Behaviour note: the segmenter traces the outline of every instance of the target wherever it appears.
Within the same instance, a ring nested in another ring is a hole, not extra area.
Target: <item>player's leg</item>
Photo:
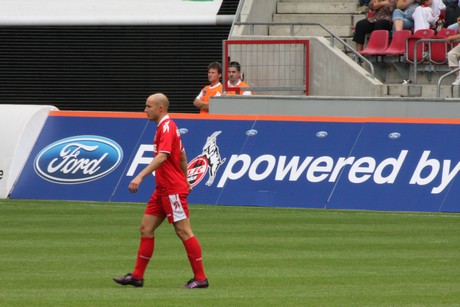
[[[200,245],[197,239],[194,235],[190,226],[189,213],[186,195],[176,194],[171,195],[164,195],[161,202],[169,223],[173,224],[176,233],[183,243],[195,277],[190,281],[189,281],[185,287],[190,288],[204,288],[209,286],[203,269],[202,260],[202,253]]]
[[[194,235],[191,228],[189,217],[188,203],[187,202],[186,195],[174,194],[176,195],[168,195],[169,206],[165,206],[164,209],[168,217],[168,221],[173,224],[176,233],[183,243],[195,277],[184,286],[188,288],[204,288],[208,287],[208,282],[203,268],[202,259],[202,251],[198,240]],[[165,204],[166,200],[162,202]],[[171,212],[167,211],[171,210]]]
[[[154,245],[155,241],[154,234],[155,230],[161,225],[165,218],[148,214],[144,214],[141,224],[140,229],[141,236],[140,240],[140,244],[137,256],[134,270],[132,274],[135,278],[139,279],[143,279],[145,271],[154,251]]]
[[[141,238],[140,239],[140,244],[136,260],[134,271],[125,275],[124,277],[113,278],[114,281],[122,285],[132,285],[136,287],[143,287],[143,281],[144,273],[153,254],[154,248],[154,233],[164,220],[166,216],[161,205],[161,198],[157,198],[156,193],[154,193],[151,198],[147,206],[142,219],[140,227]]]
[[[198,240],[194,235],[190,225],[190,221],[187,217],[186,219],[173,223],[177,235],[182,241],[184,246],[190,263],[194,274],[194,278],[189,281],[184,287],[187,288],[207,288],[209,285],[203,268],[202,257],[202,252],[201,247]]]

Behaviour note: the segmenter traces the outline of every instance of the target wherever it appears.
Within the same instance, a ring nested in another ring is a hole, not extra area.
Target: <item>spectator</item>
[[[393,25],[394,31],[407,30],[412,30],[414,27],[414,23],[413,14],[415,10],[419,5],[419,0],[398,0],[397,7],[394,11],[392,15]]]
[[[422,29],[428,29],[435,26],[437,19],[438,21],[439,15],[437,16],[436,17],[431,6],[433,1],[434,0],[420,0],[420,6],[416,8],[416,9],[413,15],[414,21],[414,33]]]
[[[370,0],[359,0],[359,6],[356,12],[358,14],[364,14],[368,13],[369,9],[369,4]]]
[[[355,28],[355,32],[353,37],[353,41],[356,42],[356,49],[359,53],[363,50],[363,46],[365,41],[366,34],[368,34],[375,30],[386,30],[391,31],[392,27],[392,14],[396,6],[396,0],[371,0],[369,4],[369,9],[375,11],[374,16],[358,21]]]
[[[222,84],[220,83],[220,79],[222,75],[222,65],[218,62],[213,62],[208,65],[208,80],[211,84],[204,87],[194,101],[194,105],[200,110],[200,114],[209,114],[209,101],[210,97],[215,96],[221,96],[222,92]]]
[[[227,92],[224,94],[231,95],[252,95],[252,92],[247,90],[240,91],[239,89],[237,90],[231,90],[232,87],[242,88],[246,88],[250,86],[249,85],[241,80],[241,67],[239,63],[235,61],[233,61],[229,63],[228,67],[228,71]]]
[[[435,16],[437,17],[437,19],[436,23],[433,28],[437,31],[444,27],[445,21],[445,14],[446,6],[442,0],[432,0],[432,4],[431,7]]]
[[[460,53],[460,44],[450,50],[447,55],[448,57],[448,66],[452,69],[456,69],[459,67]],[[460,39],[460,34],[457,33],[456,35],[452,35],[447,38],[448,42],[452,43],[454,41]],[[460,85],[460,76],[459,72],[457,72],[455,81],[451,84],[456,86]],[[457,19],[457,24],[460,24],[460,17],[458,18]]]
[[[457,19],[460,15],[460,8],[458,4],[458,0],[453,0],[447,5],[445,13],[445,26],[449,29],[457,29],[458,28]]]
[[[441,18],[441,13],[445,12],[446,6],[443,2],[442,0],[432,0],[432,2],[431,7],[435,16],[439,18],[437,19],[443,19],[444,17]]]

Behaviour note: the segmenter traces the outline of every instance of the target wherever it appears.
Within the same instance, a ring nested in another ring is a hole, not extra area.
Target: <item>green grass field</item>
[[[144,288],[121,287],[112,281],[111,277],[124,275],[132,270],[139,242],[138,226],[145,204],[70,202],[15,200],[0,200],[0,306],[452,306],[460,306],[460,214],[317,210],[191,205],[192,227],[202,246],[205,267],[211,288],[190,290],[179,288],[193,276],[182,244],[176,236],[171,225],[164,223],[156,234],[155,253],[145,275]]]

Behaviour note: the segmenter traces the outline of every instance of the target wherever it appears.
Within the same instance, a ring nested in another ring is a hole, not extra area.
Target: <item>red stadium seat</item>
[[[457,31],[455,30],[443,28],[436,34],[434,38],[441,40],[438,42],[430,42],[429,47],[429,56],[428,60],[434,64],[443,64],[447,63],[447,52],[450,50],[451,44],[444,40],[448,37],[457,34]]]
[[[426,60],[426,56],[428,49],[428,43],[421,43],[417,44],[417,49],[414,53],[415,46],[418,40],[423,39],[429,39],[433,38],[435,34],[434,30],[430,29],[421,29],[412,35],[408,37],[406,41],[406,45],[405,60],[410,63],[415,63],[413,62],[421,63]]]
[[[388,48],[389,44],[389,31],[385,30],[375,30],[371,33],[368,44],[364,50],[359,53],[362,55],[382,55],[382,52]]]
[[[405,54],[406,48],[406,41],[408,37],[412,34],[411,30],[401,30],[395,32],[391,41],[390,45],[383,53],[384,55],[388,55],[401,56]]]

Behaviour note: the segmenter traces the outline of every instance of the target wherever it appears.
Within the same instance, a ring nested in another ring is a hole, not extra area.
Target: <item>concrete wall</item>
[[[236,21],[245,22],[272,22],[272,17],[276,12],[276,5],[279,0],[257,0],[241,0],[244,1],[243,6],[241,12],[241,19]],[[230,34],[230,39],[236,39],[232,36],[249,35],[250,33],[249,26],[234,26]],[[268,26],[256,26],[254,29],[254,35],[268,35]]]
[[[460,101],[436,101],[428,99],[414,98],[396,98],[392,99],[386,98],[365,98],[359,97],[353,98],[289,96],[255,96],[229,96],[215,97],[211,98],[210,111],[211,114],[236,114],[259,115],[281,115],[304,116],[328,116],[351,117],[382,117],[405,118],[449,118],[458,119],[460,112]]]
[[[340,93],[341,96],[378,97],[382,96],[383,84],[359,65],[353,61],[344,53],[339,48],[331,46],[330,40],[323,37],[307,37],[310,41],[310,95],[329,96],[333,93]]]

